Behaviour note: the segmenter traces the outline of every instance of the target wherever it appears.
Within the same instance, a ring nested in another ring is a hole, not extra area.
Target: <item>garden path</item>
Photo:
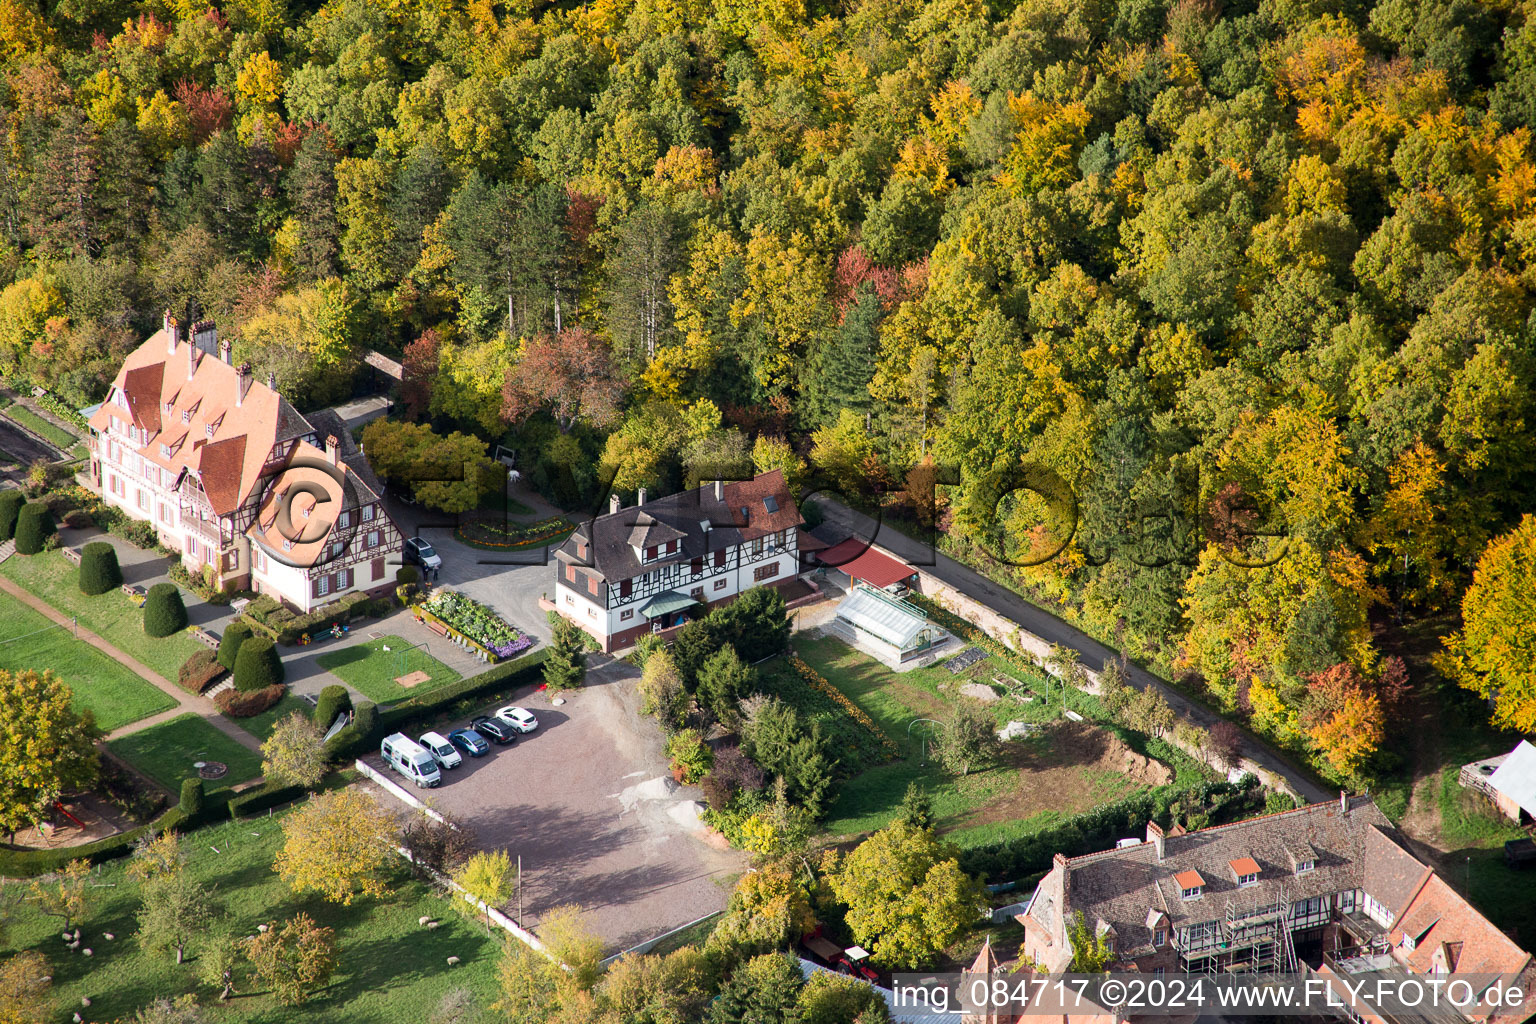
[[[155,686],[177,702],[177,707],[121,727],[104,737],[110,740],[154,726],[189,712],[199,715],[220,731],[248,749],[259,750],[258,741],[243,729],[223,716],[209,700],[191,695],[125,652],[85,628],[78,628],[78,636]],[[0,589],[57,623],[68,625],[73,620],[8,579],[0,576]]]

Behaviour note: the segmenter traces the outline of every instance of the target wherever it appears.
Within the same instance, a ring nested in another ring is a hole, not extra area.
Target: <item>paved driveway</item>
[[[456,540],[450,527],[423,525],[449,518],[395,498],[388,498],[387,507],[392,518],[408,536],[416,532],[430,541],[444,561],[436,581],[493,608],[511,623],[545,644],[551,636],[546,614],[539,606],[539,598],[556,587],[552,545],[504,553],[473,548]],[[518,490],[517,499],[534,508],[534,519],[563,513],[529,492]]]
[[[523,865],[522,915],[525,924],[536,931],[541,918],[555,907],[573,903],[586,910],[593,928],[615,952],[724,908],[734,879],[746,864],[741,854],[705,843],[696,816],[699,791],[677,786],[666,773],[662,734],[653,720],[639,716],[634,683],[639,674],[628,664],[611,662],[590,671],[587,685],[556,708],[540,693],[517,699],[540,717],[539,730],[450,772],[441,787],[419,793],[435,807],[472,823],[484,849],[503,848]],[[504,908],[516,919],[520,908],[516,895]],[[468,723],[456,721],[439,728],[443,732]],[[383,767],[375,754],[369,763]]]

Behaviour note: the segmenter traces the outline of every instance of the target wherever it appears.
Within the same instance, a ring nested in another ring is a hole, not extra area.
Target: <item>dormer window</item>
[[[1311,860],[1307,860],[1298,863],[1296,869],[1298,875],[1314,870],[1315,862]]]
[[[1198,899],[1204,894],[1201,885],[1181,889],[1182,899],[1188,901]]]
[[[210,439],[214,436],[215,428],[212,423],[205,425],[205,436]]]
[[[1203,895],[1203,889],[1205,881],[1200,873],[1194,870],[1186,870],[1175,875],[1174,880],[1180,889],[1182,899],[1188,901],[1198,899]]]
[[[1247,887],[1257,884],[1260,871],[1259,864],[1251,857],[1244,857],[1229,862],[1229,867],[1239,887]]]
[[[166,443],[161,443],[159,446],[160,454],[165,457],[169,457],[171,453],[170,445]]]
[[[190,409],[184,409],[181,413],[181,419],[183,424],[189,424],[191,417],[191,413]]]

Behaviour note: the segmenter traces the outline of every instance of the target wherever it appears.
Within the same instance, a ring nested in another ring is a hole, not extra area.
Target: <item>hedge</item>
[[[376,722],[369,723],[371,704],[364,702],[357,705],[353,722],[339,732],[327,745],[327,755],[334,759],[353,758],[365,752],[384,735],[403,730],[408,724],[437,715],[456,702],[499,691],[542,682],[542,668],[549,651],[541,650],[495,665],[484,672],[434,689],[396,704],[377,716]]]
[[[386,614],[393,608],[389,598],[373,598],[363,592],[354,592],[309,613],[299,614],[266,597],[253,601],[245,610],[245,615],[252,622],[254,630],[286,645],[296,644],[305,633],[314,636],[330,627],[332,623],[348,624],[356,619]]]
[[[182,665],[178,672],[177,684],[192,694],[202,694],[226,674],[226,669],[218,661],[212,650],[200,650],[191,655]]]
[[[70,847],[40,849],[0,848],[0,877],[26,877],[50,873],[62,869],[70,860],[83,859],[92,865],[132,854],[136,841],[152,830],[158,832],[185,825],[185,816],[178,806],[173,806],[151,822],[128,831],[87,844]]]
[[[339,714],[351,709],[351,700],[349,691],[342,685],[332,684],[324,687],[318,697],[313,716],[313,723],[323,732],[329,728]]]
[[[246,718],[258,715],[276,705],[286,693],[287,687],[282,682],[254,690],[227,689],[215,695],[214,700],[222,714],[232,718]]]
[[[178,587],[174,583],[156,583],[149,588],[143,608],[143,627],[146,634],[156,638],[166,637],[183,630],[188,624],[187,612]]]
[[[0,543],[14,538],[17,521],[20,510],[26,502],[26,498],[22,491],[15,489],[0,491]]]
[[[109,592],[122,584],[123,578],[115,547],[106,541],[93,541],[82,547],[78,576],[79,588],[86,595],[93,596]]]
[[[252,627],[247,623],[237,619],[229,625],[222,634],[217,651],[217,660],[226,669],[233,672],[237,655],[241,644],[252,636]]]
[[[241,691],[250,692],[281,684],[284,679],[284,670],[273,642],[265,637],[253,637],[242,642],[235,660],[234,677],[235,687]]]
[[[280,785],[269,782],[249,790],[231,796],[228,800],[229,815],[233,818],[238,818],[294,801],[303,797],[308,792],[304,787],[296,785]]]
[[[42,502],[29,502],[20,509],[15,527],[16,552],[23,555],[34,555],[43,551],[48,537],[57,531],[51,514],[46,504]]]
[[[184,815],[189,819],[195,819],[201,814],[204,800],[204,786],[201,778],[188,778],[183,780],[180,793],[179,807]]]
[[[1071,816],[1048,828],[1034,833],[960,851],[958,860],[963,871],[994,881],[1009,881],[1048,871],[1057,851],[1071,857],[1112,848],[1119,839],[1143,836],[1148,821],[1158,820],[1166,826],[1181,814],[1190,830],[1236,820],[1263,809],[1263,791],[1251,776],[1241,784],[1209,782],[1178,790],[1166,788],[1141,793]]]

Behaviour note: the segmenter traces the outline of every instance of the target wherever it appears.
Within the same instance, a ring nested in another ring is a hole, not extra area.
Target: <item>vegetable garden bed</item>
[[[494,661],[507,658],[526,650],[534,644],[534,639],[511,625],[488,607],[455,591],[440,588],[427,602],[415,606],[414,610],[418,618],[430,625],[435,622],[446,628],[451,638],[462,639]]]

